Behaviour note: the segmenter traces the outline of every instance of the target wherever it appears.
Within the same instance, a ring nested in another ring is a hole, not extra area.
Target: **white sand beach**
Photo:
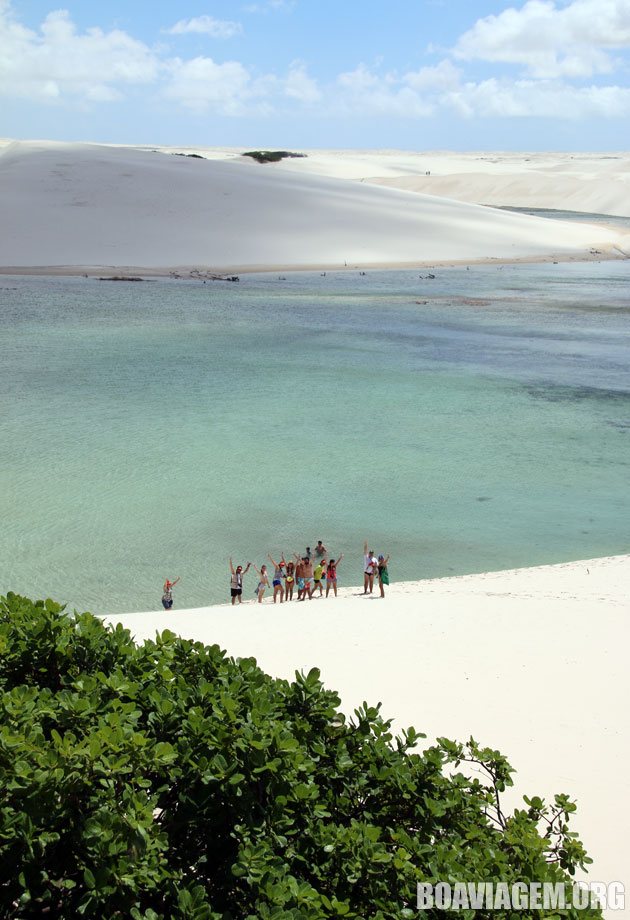
[[[411,724],[428,735],[428,744],[438,735],[465,741],[470,737],[503,751],[517,771],[512,806],[525,794],[548,797],[563,791],[578,800],[578,813],[574,823],[594,860],[589,876],[592,880],[629,882],[630,848],[625,830],[630,816],[629,742],[627,704],[630,694],[627,643],[630,608],[630,555],[526,569],[393,584],[384,599],[360,594],[362,589],[344,588],[339,597],[275,605],[269,597],[264,603],[129,614],[110,618],[127,626],[139,641],[167,628],[185,637],[219,645],[235,656],[253,657],[272,675],[291,678],[295,670],[319,666],[326,685],[338,690],[347,713],[364,700],[383,703],[383,711],[400,731]],[[351,577],[349,559],[344,575]]]
[[[3,226],[0,235],[0,267],[5,273],[26,271],[157,274],[194,269],[221,272],[257,270],[414,266],[482,261],[552,260],[626,258],[630,252],[630,234],[626,228],[577,222],[555,221],[489,208],[482,205],[558,207],[630,215],[630,189],[626,158],[604,157],[399,154],[384,152],[307,152],[307,157],[261,165],[231,150],[148,149],[76,143],[0,141],[0,199],[3,203]]]

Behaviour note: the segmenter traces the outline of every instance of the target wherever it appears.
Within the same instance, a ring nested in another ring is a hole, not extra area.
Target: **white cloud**
[[[445,94],[442,101],[464,117],[521,118],[547,118],[569,120],[596,117],[620,118],[630,116],[630,89],[616,86],[599,87],[595,86],[577,87],[561,82],[526,80],[512,82],[491,79],[476,83],[467,83],[455,91]]]
[[[174,100],[191,110],[200,113],[210,110],[227,115],[238,115],[245,114],[254,108],[259,112],[266,111],[268,106],[255,103],[268,95],[276,78],[265,78],[254,80],[248,70],[239,62],[233,61],[218,63],[207,57],[197,57],[186,61],[175,59],[169,63],[170,79],[164,90],[165,98]]]
[[[42,24],[39,33],[25,28],[13,18],[9,3],[0,5],[0,95],[39,99],[44,101],[58,99],[66,95],[91,101],[108,101],[119,97],[119,85],[124,84],[149,84],[157,78],[159,61],[147,46],[119,30],[104,32],[97,28],[88,29],[85,33],[79,34],[68,13],[62,10],[49,14]]]
[[[408,86],[417,91],[444,90],[457,88],[460,81],[461,71],[448,60],[443,60],[438,65],[431,67],[424,67],[417,71],[405,74],[403,80]]]
[[[587,77],[597,73],[609,73],[616,67],[616,61],[608,52],[613,49],[630,48],[630,3],[626,0],[574,0],[562,6],[551,0],[529,0],[519,9],[509,8],[498,14],[478,20],[473,27],[459,38],[453,50],[455,57],[461,60],[481,60],[524,65],[531,75],[544,79],[562,76],[575,77]]]
[[[166,31],[170,34],[185,34],[190,33],[207,34],[216,38],[229,38],[235,35],[242,33],[242,25],[237,22],[225,20],[218,20],[208,15],[203,15],[198,17],[186,20],[179,20],[176,24]]]
[[[308,76],[305,65],[300,62],[293,62],[290,67],[285,82],[285,94],[286,96],[307,104],[317,102],[322,99],[322,94],[315,80]]]
[[[337,79],[337,87],[330,101],[330,105],[335,111],[353,115],[393,116],[398,117],[422,117],[432,114],[434,110],[433,100],[426,97],[416,91],[411,85],[407,85],[394,74],[389,73],[382,76],[374,73],[362,64],[353,71],[340,74]]]

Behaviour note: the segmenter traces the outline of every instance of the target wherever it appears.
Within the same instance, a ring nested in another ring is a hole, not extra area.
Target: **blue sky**
[[[478,150],[627,150],[630,136],[630,0],[528,0],[510,5],[502,0],[254,0],[239,2],[191,0],[98,0],[0,0],[0,136],[121,143],[261,147],[333,147]]]

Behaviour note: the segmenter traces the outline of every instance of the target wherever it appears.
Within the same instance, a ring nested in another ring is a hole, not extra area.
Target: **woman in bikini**
[[[272,581],[273,591],[273,600],[275,604],[279,595],[280,603],[282,603],[284,599],[284,591],[283,580],[285,576],[285,571],[286,563],[283,554],[279,563],[275,562],[269,553],[268,557],[274,567],[274,572]]]
[[[343,557],[342,553],[335,562],[335,559],[330,559],[327,567],[326,576],[326,597],[328,597],[331,587],[333,588],[335,597],[337,594],[337,575],[336,570]]]
[[[372,550],[368,550],[368,542],[365,540],[364,547],[364,594],[368,593],[372,594],[375,574],[377,570],[377,560]]]
[[[289,561],[286,565],[285,584],[285,600],[293,600],[293,592],[295,584],[295,566],[293,562]]]
[[[254,569],[259,573],[259,581],[255,591],[259,603],[262,603],[263,598],[266,588],[269,587],[269,579],[267,573],[267,568],[264,563],[259,570],[254,564]]]

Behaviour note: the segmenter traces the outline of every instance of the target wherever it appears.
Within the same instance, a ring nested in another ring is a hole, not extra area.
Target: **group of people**
[[[327,558],[327,549],[319,539],[313,553],[308,546],[305,555],[293,554],[293,560],[286,560],[283,553],[277,562],[269,553],[268,557],[273,567],[271,583],[267,565],[263,564],[260,568],[253,565],[259,579],[254,593],[261,604],[267,589],[273,588],[273,603],[293,600],[295,594],[298,601],[310,600],[318,590],[320,596],[328,596],[331,590],[337,595],[337,568],[343,558],[343,553],[336,558]],[[230,557],[231,582],[230,580],[231,604],[242,603],[243,577],[252,565],[249,561],[245,567],[239,564],[235,567]]]
[[[304,555],[293,554],[293,559],[287,560],[283,553],[277,562],[269,553],[268,557],[273,568],[271,580],[266,563],[259,568],[250,562],[245,565],[234,565],[231,557],[229,561],[230,571],[230,592],[232,605],[242,602],[244,576],[252,568],[258,573],[258,582],[254,592],[257,602],[261,604],[268,589],[273,589],[273,603],[294,600],[302,601],[318,596],[329,596],[331,589],[337,597],[337,569],[343,558],[343,553],[336,558],[330,558],[322,541],[318,540],[313,553],[308,546]],[[390,557],[382,555],[376,556],[365,541],[364,547],[364,594],[372,594],[375,580],[380,588],[380,596],[385,597],[384,587],[389,584],[388,562]],[[173,605],[172,588],[179,582],[179,577],[172,581],[166,579],[163,590],[162,603],[164,609],[171,609]]]

